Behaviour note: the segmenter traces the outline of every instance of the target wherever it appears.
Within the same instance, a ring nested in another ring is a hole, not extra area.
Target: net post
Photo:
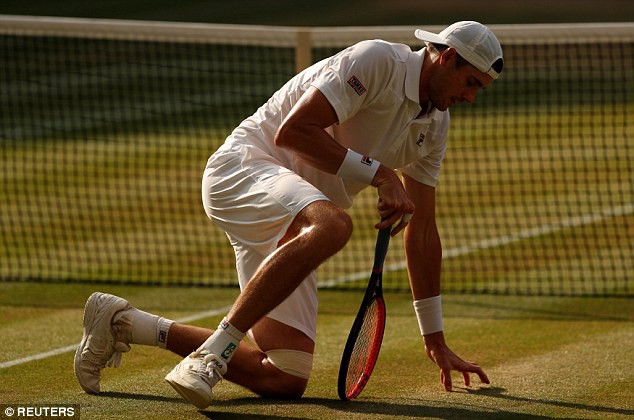
[[[312,64],[312,57],[311,36],[310,29],[304,28],[298,30],[296,34],[295,64],[296,73],[300,72]]]

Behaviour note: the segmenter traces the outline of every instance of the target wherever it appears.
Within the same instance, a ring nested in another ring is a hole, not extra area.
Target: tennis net
[[[207,220],[200,202],[200,181],[207,158],[241,120],[251,114],[296,71],[355,42],[374,37],[421,47],[409,27],[295,28],[0,16],[0,200],[0,281],[68,281],[104,283],[235,286],[234,255],[224,234]],[[634,296],[634,145],[634,23],[612,24],[492,26],[505,50],[505,73],[471,105],[453,108],[450,144],[437,193],[437,217],[443,243],[443,292],[473,293]],[[321,267],[319,283],[323,287],[364,287],[372,261],[376,194],[370,189],[362,193],[350,213],[356,222],[353,237],[344,250]],[[387,260],[384,286],[388,289],[408,289],[401,239],[396,237]]]

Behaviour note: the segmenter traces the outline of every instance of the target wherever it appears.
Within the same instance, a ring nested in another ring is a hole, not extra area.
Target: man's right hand
[[[377,188],[378,198],[377,208],[381,221],[375,225],[375,229],[382,229],[395,225],[390,235],[394,236],[406,227],[408,222],[407,217],[403,221],[403,216],[413,214],[415,209],[415,205],[408,195],[400,179],[393,170],[392,170],[381,164],[374,177],[372,185]]]

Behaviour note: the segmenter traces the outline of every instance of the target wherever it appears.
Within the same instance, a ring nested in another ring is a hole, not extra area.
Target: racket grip
[[[379,230],[375,250],[375,255],[374,268],[377,269],[382,268],[385,259],[387,254],[388,249],[391,236],[391,232],[392,226]]]

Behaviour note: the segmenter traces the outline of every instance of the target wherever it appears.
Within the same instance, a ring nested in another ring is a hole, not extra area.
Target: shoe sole
[[[89,385],[82,382],[82,378],[79,371],[79,366],[86,343],[92,331],[91,327],[95,324],[95,320],[100,316],[103,316],[103,312],[98,311],[98,305],[97,303],[100,297],[105,294],[100,292],[95,292],[90,296],[85,305],[83,317],[83,334],[82,339],[75,353],[74,360],[74,373],[80,385],[85,392],[89,394],[97,394],[100,392],[100,388],[94,389],[89,386]]]
[[[173,370],[165,377],[165,381],[177,392],[186,400],[195,406],[200,409],[204,409],[208,407],[211,403],[207,398],[201,396],[193,390],[184,386],[177,382],[177,378],[176,378]]]

